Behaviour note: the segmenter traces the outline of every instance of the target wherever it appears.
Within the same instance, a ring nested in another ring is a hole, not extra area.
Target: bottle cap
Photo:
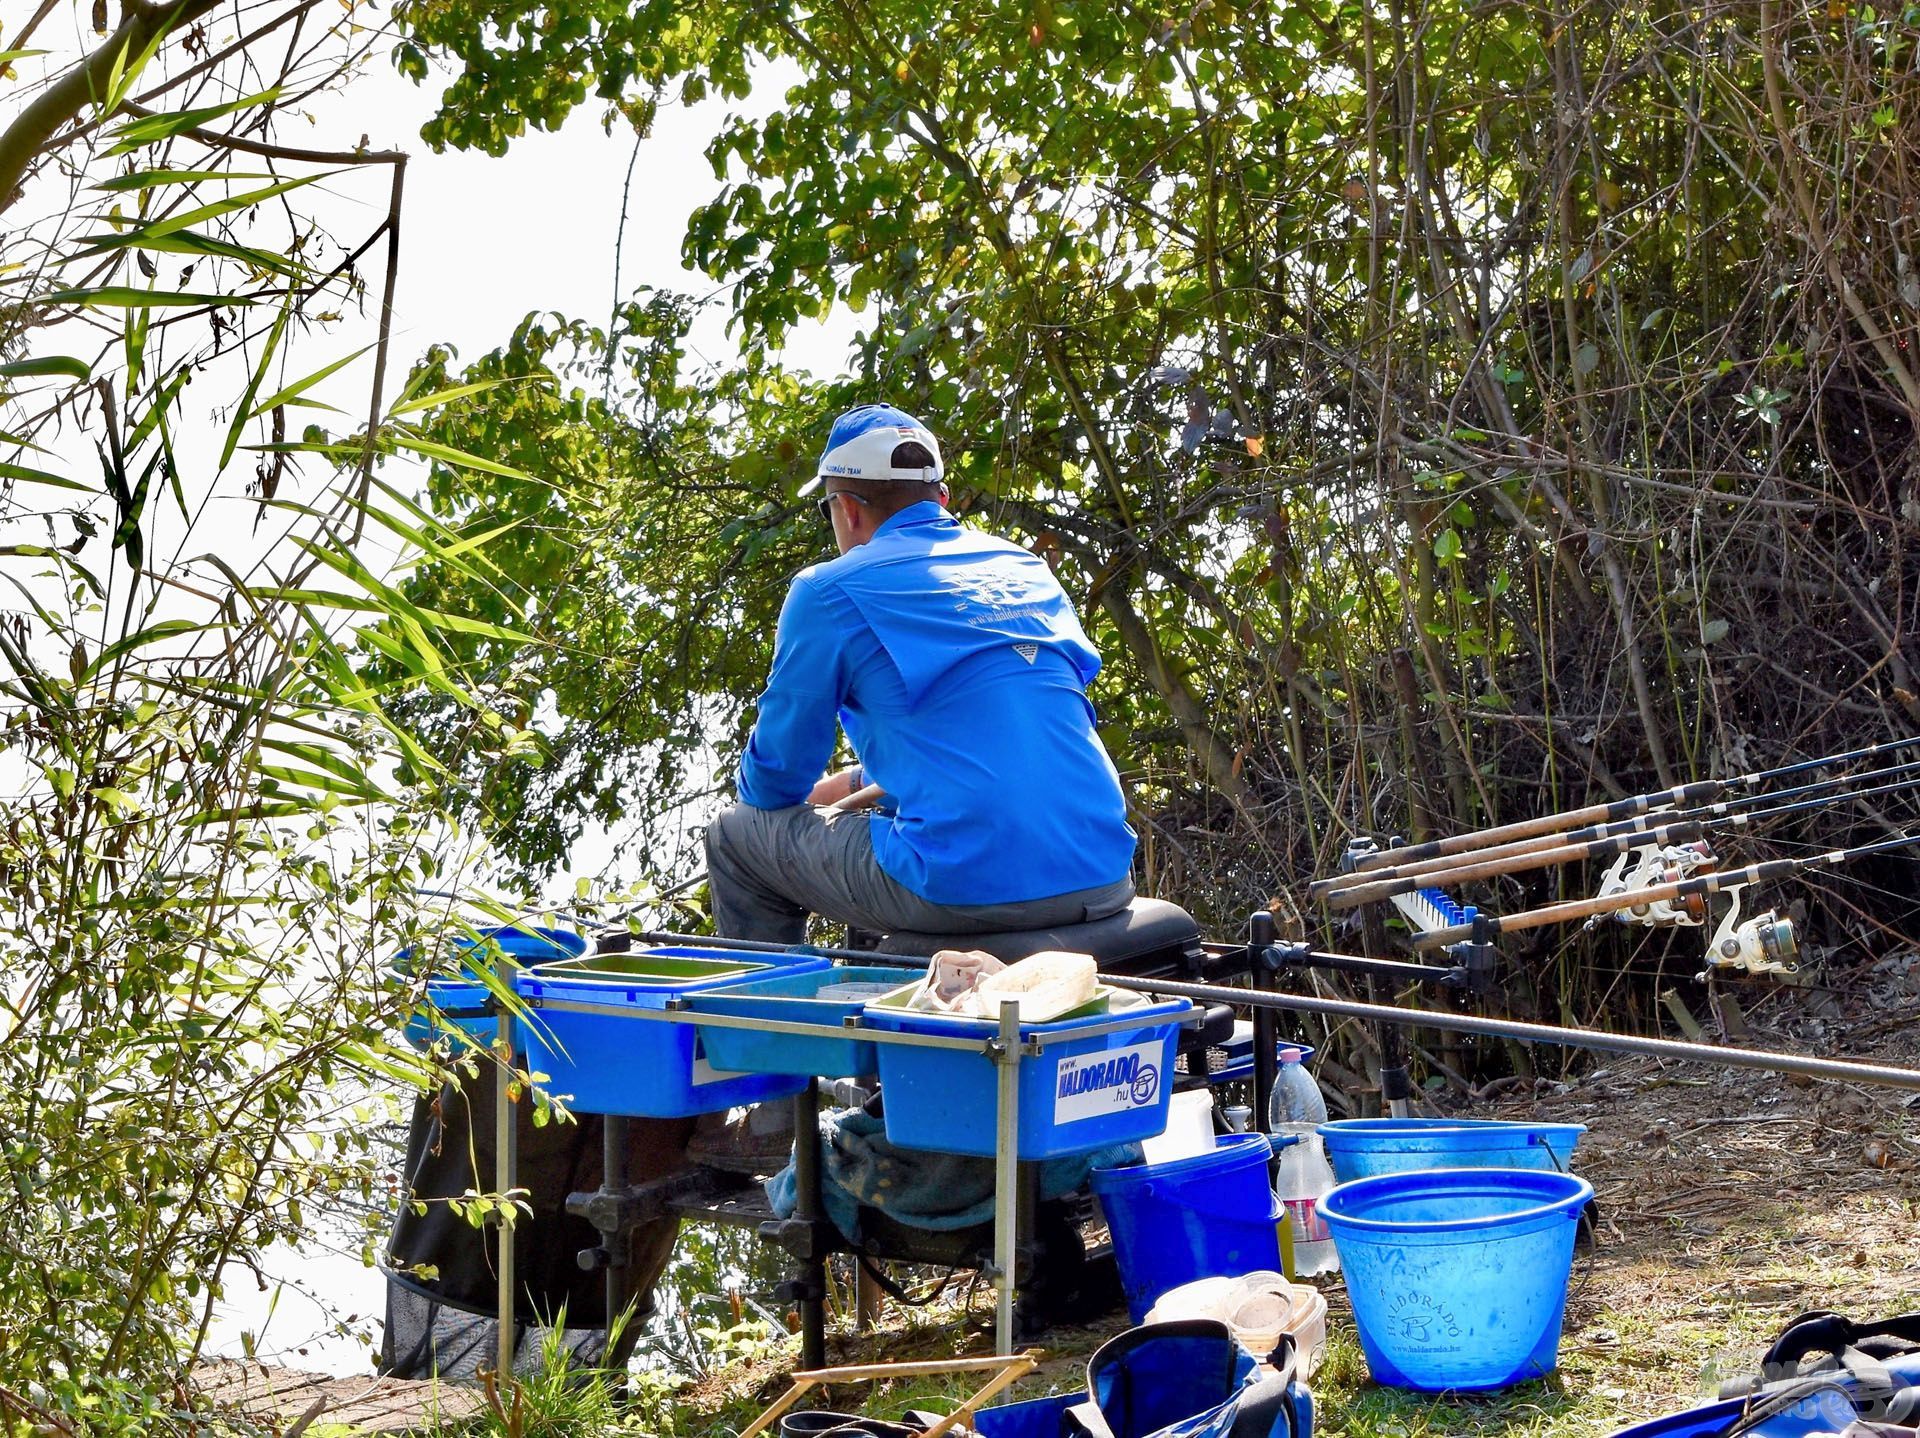
[[[1285,1047],[1280,1050],[1278,1055],[1280,1063],[1300,1063],[1302,1059],[1302,1051],[1296,1047]]]

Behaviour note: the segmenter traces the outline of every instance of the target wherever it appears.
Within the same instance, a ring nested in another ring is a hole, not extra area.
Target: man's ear
[[[940,481],[938,487],[938,501],[943,508],[948,507],[950,498],[949,489],[945,481]]]

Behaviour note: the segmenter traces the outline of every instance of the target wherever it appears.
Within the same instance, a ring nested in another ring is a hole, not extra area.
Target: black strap
[[[1293,1391],[1298,1359],[1294,1334],[1283,1331],[1278,1343],[1242,1393],[1229,1438],[1264,1438],[1284,1432],[1287,1438],[1305,1438],[1298,1433]]]
[[[1837,1392],[1862,1414],[1873,1416],[1895,1409],[1906,1413],[1914,1400],[1896,1394],[1896,1384],[1885,1359],[1920,1352],[1920,1314],[1905,1314],[1863,1325],[1829,1310],[1814,1310],[1792,1319],[1763,1357],[1761,1372],[1756,1378],[1734,1380],[1722,1386],[1722,1396],[1747,1398],[1740,1417],[1727,1429],[1724,1438],[1737,1438],[1762,1422],[1823,1391]]]
[[[1840,1356],[1850,1347],[1882,1359],[1920,1351],[1920,1313],[1905,1314],[1870,1323],[1859,1323],[1831,1311],[1815,1310],[1792,1319],[1762,1360],[1769,1370],[1797,1365],[1812,1353]]]

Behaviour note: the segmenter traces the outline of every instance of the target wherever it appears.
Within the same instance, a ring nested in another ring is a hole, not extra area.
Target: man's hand
[[[840,771],[828,774],[815,785],[809,796],[808,802],[815,807],[826,807],[845,801],[865,785],[862,766],[856,765]]]

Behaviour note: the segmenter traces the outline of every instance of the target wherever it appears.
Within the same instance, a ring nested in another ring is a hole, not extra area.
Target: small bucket
[[[1266,1134],[1221,1135],[1214,1150],[1172,1162],[1093,1170],[1090,1183],[1109,1225],[1132,1323],[1141,1323],[1156,1299],[1168,1291],[1199,1278],[1238,1275],[1281,1267],[1277,1226],[1282,1211],[1267,1180],[1272,1147]]]
[[[1453,1169],[1391,1174],[1337,1186],[1319,1204],[1339,1255],[1365,1356],[1374,1380],[1382,1385],[1428,1392],[1494,1390],[1554,1372],[1579,1214],[1594,1193],[1590,1183],[1573,1175],[1525,1170]]]
[[[1584,1125],[1471,1120],[1387,1118],[1331,1121],[1319,1129],[1336,1181],[1344,1183],[1385,1174],[1447,1168],[1495,1168],[1569,1171],[1576,1144],[1586,1129]]]

